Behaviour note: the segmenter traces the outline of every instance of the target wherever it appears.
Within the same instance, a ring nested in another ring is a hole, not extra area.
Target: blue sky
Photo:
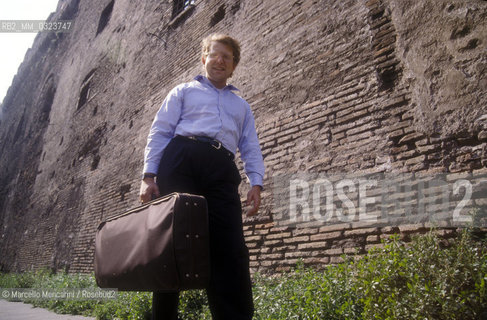
[[[37,33],[8,33],[0,32],[0,102],[3,101],[5,95],[20,64],[23,60],[27,49],[31,47]],[[56,11],[58,0],[0,0],[0,20],[46,20],[50,13]]]

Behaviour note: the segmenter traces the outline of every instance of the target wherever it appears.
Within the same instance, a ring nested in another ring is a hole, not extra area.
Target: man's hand
[[[142,180],[139,195],[140,201],[143,203],[147,202],[152,200],[152,194],[159,198],[160,194],[158,187],[153,178],[152,178],[147,177]]]
[[[247,205],[252,205],[252,207],[248,210],[247,211],[246,215],[249,217],[254,215],[257,213],[260,206],[261,200],[261,194],[260,196],[261,190],[261,186],[256,185],[251,188],[247,195]]]

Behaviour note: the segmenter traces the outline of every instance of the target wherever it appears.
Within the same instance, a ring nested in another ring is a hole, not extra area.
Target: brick
[[[0,180],[8,191],[2,199],[0,219],[23,212],[4,226],[0,254],[0,265],[6,270],[47,268],[64,269],[68,264],[71,272],[91,272],[93,267],[94,237],[98,222],[138,205],[138,187],[145,142],[153,118],[168,92],[176,85],[189,80],[199,72],[200,39],[205,35],[231,25],[232,31],[242,44],[242,60],[231,82],[241,89],[240,94],[251,104],[267,170],[261,213],[254,218],[244,217],[244,234],[251,253],[252,271],[271,272],[291,269],[298,256],[303,255],[307,264],[336,263],[341,258],[332,251],[324,258],[324,250],[341,250],[346,253],[375,244],[386,235],[399,232],[406,241],[410,235],[426,230],[427,226],[417,228],[397,223],[401,227],[379,228],[365,221],[351,223],[312,221],[295,226],[276,226],[272,176],[300,172],[414,172],[418,174],[487,172],[485,148],[487,121],[476,113],[484,107],[478,98],[485,94],[479,50],[470,50],[469,85],[443,82],[465,52],[451,51],[451,64],[445,64],[435,52],[442,52],[437,30],[453,30],[455,21],[445,16],[443,9],[434,7],[425,15],[405,8],[402,21],[393,18],[387,1],[367,0],[364,7],[336,5],[324,0],[319,4],[306,0],[293,4],[287,1],[251,1],[240,9],[237,1],[215,0],[209,5],[195,4],[195,10],[183,19],[171,21],[172,3],[167,1],[149,2],[146,6],[125,0],[124,6],[115,6],[109,22],[93,43],[94,28],[79,28],[68,36],[51,39],[52,34],[41,33],[26,56],[2,104],[0,131]],[[411,48],[424,47],[419,58],[428,58],[429,68],[419,81],[411,81],[411,67],[396,28]],[[100,1],[81,1],[75,15],[80,24],[95,26],[105,6]],[[144,22],[122,30],[128,13],[135,20]],[[482,11],[473,3],[471,21],[480,20]],[[473,195],[476,206],[487,203],[480,191]],[[236,164],[245,181],[243,164],[237,151]],[[242,183],[240,200],[245,201],[248,184]],[[221,22],[214,20],[220,7],[226,10]],[[89,81],[90,95],[82,96],[84,83]],[[93,48],[80,54],[70,54],[87,45]],[[448,227],[445,215],[437,214],[442,226]],[[161,21],[171,22],[171,32],[167,33]],[[486,32],[483,24],[477,32]]]
[[[399,229],[401,233],[406,232],[416,232],[422,230],[426,229],[425,228],[424,224],[420,223],[422,224],[406,225],[399,226]]]
[[[269,233],[269,229],[257,229],[255,230],[254,230],[253,234],[258,235],[267,235]]]
[[[329,247],[328,243],[323,241],[319,241],[321,242],[314,242],[304,243],[298,244],[297,249],[300,250],[307,250],[311,249],[316,250],[324,249]]]
[[[277,263],[274,261],[264,260],[259,262],[260,266],[265,267],[271,267]]]
[[[305,228],[301,229],[300,228],[293,230],[292,234],[294,235],[292,236],[308,235],[312,235],[318,233],[319,230],[316,228]]]
[[[266,236],[266,239],[270,240],[281,239],[287,238],[291,237],[291,232],[283,232],[281,233],[272,233]]]
[[[425,162],[426,158],[425,154],[417,157],[409,159],[405,161],[405,165],[410,166],[410,165],[421,164]]]
[[[368,243],[376,243],[380,241],[379,236],[377,235],[369,235],[371,236],[367,236],[366,241]]]
[[[423,146],[418,146],[417,148],[420,153],[425,154],[431,153],[431,152],[440,150],[440,146],[436,145],[427,145]]]
[[[343,250],[343,248],[336,248],[332,249],[328,249],[323,251],[325,255],[340,255],[344,253]]]
[[[292,251],[297,249],[297,245],[281,245],[283,246],[274,247],[272,248],[272,252],[279,252],[283,251],[287,252],[288,251]]]
[[[352,247],[350,248],[344,248],[344,254],[349,255],[360,253],[362,249],[361,247]]]
[[[319,228],[319,233],[326,233],[330,232],[346,230],[351,228],[351,224],[347,223],[336,223],[328,225]]]
[[[256,230],[263,229],[269,229],[273,227],[274,227],[274,223],[267,223],[265,224],[256,224],[253,226]]]
[[[301,258],[308,257],[312,254],[309,252],[301,251],[297,251],[295,252],[287,252],[285,253],[285,257],[286,259],[293,258]]]
[[[344,262],[344,259],[340,256],[334,256],[330,257],[329,265],[330,264],[339,264]]]
[[[425,136],[423,134],[415,132],[408,134],[403,137],[399,140],[399,144],[406,143],[408,143],[412,141],[416,141],[421,139]]]
[[[316,265],[329,264],[330,262],[330,258],[328,257],[316,258],[310,257],[312,258],[306,258],[302,259],[305,265]]]
[[[274,247],[283,243],[283,241],[281,240],[264,240],[264,245],[270,247]]]
[[[286,259],[281,262],[284,265],[291,266],[295,266],[299,260],[300,259],[290,258],[288,259]]]
[[[245,238],[247,242],[253,242],[260,241],[262,238],[263,237],[259,235],[257,236],[250,236]]]
[[[309,241],[309,236],[301,236],[297,237],[285,238],[284,241],[285,244],[296,243],[304,242]]]
[[[341,231],[337,231],[335,232],[325,233],[321,233],[314,235],[313,234],[310,238],[310,241],[319,241],[333,239],[340,238],[342,237],[342,233]]]
[[[283,258],[286,254],[278,253],[274,253],[272,254],[260,254],[259,258],[261,259],[268,260],[278,260]]]
[[[360,236],[368,235],[373,234],[377,234],[380,232],[379,228],[375,227],[377,228],[356,229],[354,230],[348,230],[344,232],[344,237],[349,238],[349,237]]]
[[[262,257],[264,255],[262,254],[269,253],[271,250],[271,248],[267,247],[261,247],[259,252]]]

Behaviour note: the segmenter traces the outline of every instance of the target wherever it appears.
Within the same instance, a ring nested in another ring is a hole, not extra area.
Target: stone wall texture
[[[343,253],[364,253],[389,234],[399,233],[404,237],[429,229],[426,223],[361,227],[350,223],[333,224],[311,223],[301,227],[276,224],[275,216],[273,177],[298,173],[371,172],[394,173],[480,175],[487,173],[487,1],[475,0],[355,0],[330,1],[320,0],[197,0],[179,16],[173,17],[173,1],[85,0],[61,0],[51,20],[75,20],[71,33],[39,33],[18,71],[0,108],[0,270],[24,270],[47,267],[75,272],[91,272],[93,267],[95,231],[101,220],[137,205],[145,142],[152,119],[169,90],[201,73],[200,41],[211,32],[225,32],[239,39],[242,47],[242,59],[232,80],[253,110],[267,170],[260,214],[252,218],[244,217],[244,228],[253,271],[271,272],[289,269],[299,259],[312,266],[339,262]],[[482,209],[486,203],[481,192],[473,197],[473,205]],[[446,237],[454,234],[455,229],[445,228],[438,231]],[[243,201],[249,185],[242,183],[241,193]]]

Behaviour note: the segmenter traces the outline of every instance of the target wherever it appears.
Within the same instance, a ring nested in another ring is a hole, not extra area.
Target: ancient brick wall
[[[410,234],[427,230],[426,223],[364,226],[353,222],[326,224],[316,220],[299,227],[277,223],[275,177],[303,173],[355,173],[366,172],[434,174],[441,173],[479,176],[486,173],[487,119],[486,39],[487,1],[430,1],[412,2],[396,0],[329,1],[198,0],[178,17],[172,17],[173,1],[152,2],[71,0],[62,2],[51,19],[75,19],[74,30],[65,34],[41,33],[25,59],[2,105],[0,128],[0,244],[0,266],[6,270],[22,270],[44,266],[76,272],[91,272],[96,227],[102,219],[136,205],[146,137],[153,117],[169,89],[201,72],[200,40],[210,32],[226,32],[241,40],[243,56],[232,81],[252,106],[267,168],[263,204],[259,216],[243,220],[253,271],[285,270],[301,259],[310,264],[325,264],[338,262],[342,253],[364,252],[389,234],[400,231],[406,240]],[[483,208],[482,192],[475,191],[471,205]],[[445,229],[440,233],[449,237],[455,230]],[[249,186],[243,184],[242,200]],[[481,180],[476,179],[475,186],[482,186]]]

